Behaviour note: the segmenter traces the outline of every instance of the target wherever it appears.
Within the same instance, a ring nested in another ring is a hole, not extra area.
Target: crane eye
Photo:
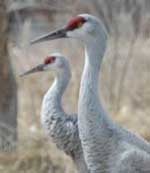
[[[78,23],[78,28],[82,27],[83,23],[81,22]]]
[[[45,65],[54,63],[56,59],[56,57],[54,56],[50,56],[49,58],[49,56],[45,59],[44,63]]]

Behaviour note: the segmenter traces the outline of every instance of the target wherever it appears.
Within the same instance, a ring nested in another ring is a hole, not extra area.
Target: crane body
[[[48,57],[46,59],[44,63],[46,65],[39,65],[38,68],[36,67],[24,73],[23,75],[29,74],[34,72],[41,71],[50,70],[55,72],[55,77],[54,81],[52,85],[48,90],[45,95],[42,103],[41,118],[41,123],[44,130],[47,136],[50,137],[59,149],[64,151],[65,153],[71,157],[75,164],[78,173],[89,173],[84,158],[78,131],[77,115],[69,115],[65,113],[62,107],[61,103],[62,97],[66,89],[71,77],[71,73],[70,69],[69,64],[66,58],[59,54],[55,53]]]

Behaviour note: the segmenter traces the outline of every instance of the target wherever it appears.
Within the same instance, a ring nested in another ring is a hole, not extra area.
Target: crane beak
[[[45,64],[41,64],[27,71],[20,75],[20,77],[23,77],[24,76],[32,73],[44,71]]]
[[[67,31],[66,27],[62,27],[64,28],[58,29],[56,30],[41,36],[33,40],[32,39],[30,43],[33,44],[42,42],[46,41],[51,40],[62,38],[66,38],[67,37],[67,33],[66,35]]]

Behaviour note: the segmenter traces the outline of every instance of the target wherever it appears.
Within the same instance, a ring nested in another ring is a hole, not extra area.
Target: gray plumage
[[[72,158],[79,173],[88,173],[87,167],[84,160],[83,153],[79,136],[78,132],[77,115],[67,115],[64,111],[61,105],[61,99],[68,84],[71,76],[71,74],[68,61],[61,55],[55,54],[54,55],[56,58],[57,63],[53,69],[55,72],[55,80],[54,82],[46,94],[45,94],[42,105],[41,120],[42,126],[47,135],[51,138],[58,148],[62,150]]]
[[[81,81],[80,92],[79,96],[78,109],[78,121],[79,135],[80,137],[84,155],[87,165],[91,173],[150,173],[150,145],[142,138],[132,133],[126,129],[120,126],[113,121],[104,110],[99,98],[99,89],[98,85],[99,81],[99,73],[103,56],[105,52],[107,43],[107,33],[103,25],[100,20],[93,16],[87,14],[83,14],[76,17],[69,21],[64,27],[60,29],[38,38],[31,43],[37,43],[43,41],[66,37],[69,38],[76,38],[83,41],[85,45],[85,63]]]
[[[42,126],[48,137],[50,137],[60,150],[62,150],[73,159],[75,165],[78,172],[79,173],[89,173],[84,158],[78,131],[77,115],[69,115],[65,113],[62,107],[61,103],[62,97],[65,91],[71,77],[71,73],[69,65],[67,59],[60,54],[56,53],[54,53],[47,57],[44,61],[44,63],[37,66],[26,72],[21,75],[22,76],[41,71],[53,71],[55,74],[55,79],[52,85],[47,92],[44,97],[42,105],[41,116],[41,122]]]
[[[104,27],[100,21],[96,18],[92,16],[88,15],[80,15],[87,19],[88,25],[84,27],[84,26],[77,31],[74,31],[78,34],[77,38],[80,32],[81,33],[80,38],[84,41],[85,45],[85,64],[82,76],[80,89],[78,109],[78,114],[79,132],[83,149],[86,162],[89,168],[92,173],[142,173],[146,173],[150,172],[150,145],[145,140],[123,128],[111,120],[107,114],[104,110],[99,99],[99,92],[98,81],[101,62],[105,52],[107,40],[107,33]],[[75,38],[75,33],[71,33],[68,35],[73,35]]]

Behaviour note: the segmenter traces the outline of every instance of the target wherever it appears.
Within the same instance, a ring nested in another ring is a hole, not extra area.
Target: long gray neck
[[[107,117],[106,113],[104,111],[99,99],[99,73],[101,65],[102,59],[104,55],[106,47],[106,38],[99,38],[99,33],[98,36],[95,40],[91,41],[93,42],[89,42],[86,44],[85,51],[85,64],[83,72],[81,81],[81,85],[79,97],[79,101],[78,110],[81,122],[82,120],[82,126],[84,126],[83,124],[84,122],[86,127],[86,123],[92,122],[96,125],[100,126],[100,123],[102,119],[106,119]]]
[[[47,107],[46,105],[46,109],[49,109],[51,113],[55,112],[56,114],[57,110],[59,113],[59,111],[63,111],[63,109],[61,105],[62,96],[69,82],[71,76],[69,67],[67,70],[67,67],[64,71],[63,69],[62,72],[57,73],[57,76],[56,76],[54,81],[52,85],[47,92],[44,98],[43,105],[44,108],[44,104],[47,105],[49,106]]]

